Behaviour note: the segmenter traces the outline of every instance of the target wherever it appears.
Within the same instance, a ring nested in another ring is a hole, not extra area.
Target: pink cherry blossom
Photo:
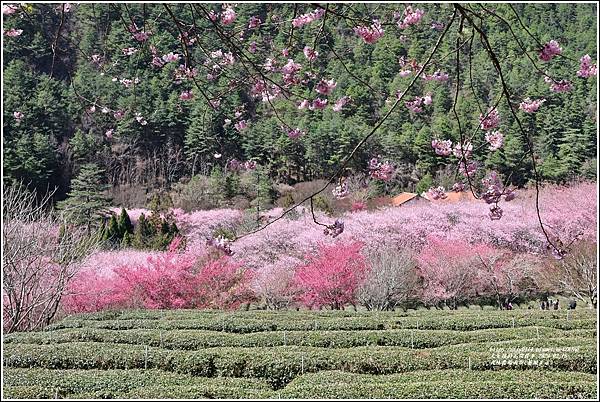
[[[337,112],[341,111],[344,106],[350,101],[350,97],[348,96],[344,96],[337,101],[336,101],[333,107],[332,106],[333,111]]]
[[[465,164],[465,160],[461,160],[459,163],[459,173],[460,173],[466,177],[472,177],[474,174],[478,169],[478,163],[475,161],[470,161]]]
[[[234,124],[234,128],[238,131],[240,132],[246,129],[247,127],[247,122],[244,120],[240,120],[240,121]]]
[[[223,25],[228,25],[234,22],[236,18],[236,14],[234,10],[231,6],[229,6],[222,12],[221,17],[221,21]]]
[[[251,53],[256,53],[257,49],[257,43],[254,41],[252,41],[248,47],[248,51]]]
[[[288,60],[287,64],[282,67],[281,70],[282,73],[288,75],[292,75],[298,72],[302,67],[299,63],[295,63],[293,59],[288,59]]]
[[[454,155],[458,158],[469,158],[473,149],[473,145],[469,142],[464,143],[466,144],[461,144],[459,143],[455,144],[453,151]]]
[[[125,113],[126,112],[122,110],[118,110],[114,112],[113,116],[116,120],[120,120],[124,117]]]
[[[18,5],[10,4],[5,4],[3,5],[2,6],[2,11],[3,15],[9,15],[14,14],[17,10],[18,12],[19,7]]]
[[[151,64],[152,66],[160,68],[164,66],[166,64],[161,58],[157,56],[153,56]]]
[[[147,121],[145,119],[141,114],[142,113],[137,112],[135,115],[135,118],[137,122],[143,126],[147,125]]]
[[[95,54],[91,56],[91,58],[92,62],[98,65],[100,65],[102,63],[102,59],[101,55],[97,54]]]
[[[503,145],[504,138],[502,133],[501,132],[496,130],[497,131],[493,131],[486,133],[485,138],[489,145],[489,150],[494,151],[500,149]]]
[[[591,64],[591,57],[587,54],[580,58],[580,67],[577,72],[577,76],[584,78],[588,78],[592,76],[596,76],[597,72],[597,68],[596,64]]]
[[[539,58],[544,61],[548,61],[550,60],[556,55],[560,54],[562,51],[562,49],[559,45],[557,41],[553,40],[549,41],[551,42],[546,43],[542,49],[539,54]]]
[[[340,185],[339,183],[332,191],[333,196],[338,199],[342,199],[348,196],[350,194],[347,182],[343,181]]]
[[[242,163],[238,160],[234,158],[227,163],[227,168],[232,171],[237,171],[241,170],[242,166]]]
[[[572,90],[573,86],[571,82],[566,80],[553,81],[552,79],[549,79],[545,81],[550,83],[550,90],[553,92],[561,93],[566,92],[568,92]]]
[[[421,106],[423,102],[423,98],[421,97],[415,97],[414,99],[410,101],[406,101],[405,104],[408,109],[414,113],[419,113],[423,111],[422,107]]]
[[[488,131],[498,127],[500,122],[500,117],[498,112],[496,108],[489,108],[486,117],[480,114],[479,119],[482,130]]]
[[[24,114],[23,113],[19,111],[15,111],[14,113],[13,111],[13,116],[17,122],[19,122],[24,118]]]
[[[319,53],[315,50],[307,46],[305,46],[303,50],[303,52],[305,56],[310,62],[314,61],[318,57]]]
[[[432,147],[435,151],[436,154],[443,156],[449,156],[452,152],[452,141],[450,140],[441,140],[435,139],[433,140],[432,141]]]
[[[147,41],[152,34],[152,32],[150,31],[138,31],[140,32],[136,32],[132,33],[133,36],[135,40],[139,42],[143,42]]]
[[[455,182],[452,187],[452,191],[457,192],[461,192],[465,190],[465,184],[461,182]]]
[[[403,14],[399,16],[399,13],[395,13],[395,17],[400,20],[398,20],[397,24],[400,29],[404,29],[412,25],[418,24],[424,15],[424,11],[420,9],[413,10],[412,6],[408,5],[404,10]]]
[[[323,79],[315,86],[315,91],[322,95],[327,95],[329,94],[336,88],[337,84],[333,79],[327,81]]]
[[[107,114],[111,111],[110,110],[109,108],[105,106],[106,107],[102,107],[101,111],[103,114]]]
[[[317,9],[309,13],[305,14],[293,19],[292,22],[293,27],[298,28],[310,23],[316,20],[321,18],[324,14],[325,11],[322,9]]]
[[[133,55],[134,54],[138,51],[138,49],[131,47],[127,48],[122,49],[123,54],[129,56]]]
[[[252,170],[256,169],[257,165],[256,161],[246,161],[244,164],[244,169],[248,170]]]
[[[436,70],[433,74],[427,75],[429,74],[423,74],[422,78],[427,81],[437,81],[442,82],[447,81],[449,77],[448,73],[442,72],[440,70]]]
[[[298,128],[293,129],[287,128],[285,130],[289,138],[294,139],[296,139],[306,134],[306,132]]]
[[[344,230],[344,222],[338,219],[336,219],[334,223],[334,224],[327,226],[325,230],[324,228],[324,233],[326,236],[330,236],[334,238],[340,235]]]
[[[110,139],[112,138],[114,133],[114,129],[110,129],[105,132],[105,136]]]
[[[435,30],[439,31],[443,29],[445,25],[442,23],[435,21],[433,21],[431,25],[431,28]]]
[[[248,27],[249,29],[253,29],[258,27],[260,26],[262,22],[260,18],[256,16],[252,16],[249,20]]]
[[[499,220],[501,219],[503,215],[503,211],[502,208],[496,205],[494,205],[490,207],[490,209],[489,216],[491,220]]]
[[[311,110],[321,110],[325,108],[327,104],[327,99],[316,98],[313,102],[309,108]]]
[[[179,60],[180,60],[181,56],[178,54],[171,52],[162,56],[162,60],[165,62],[175,62]]]
[[[181,93],[179,98],[182,100],[186,100],[184,101],[190,100],[194,98],[194,96],[191,90],[187,91],[184,91]]]
[[[215,10],[211,10],[207,13],[209,14],[208,16],[209,20],[213,21],[213,22],[217,21],[218,17],[218,14],[213,11]]]
[[[400,70],[399,73],[400,77],[404,77],[403,78],[411,74],[412,72],[412,70],[408,69],[403,69],[405,70]]]
[[[372,178],[377,179],[384,181],[388,181],[391,180],[395,172],[393,165],[387,161],[382,163],[376,158],[372,158],[369,162],[369,173]]]
[[[359,26],[354,29],[355,33],[363,39],[365,43],[372,44],[376,43],[384,34],[384,30],[378,20],[374,19],[372,25],[368,26]]]
[[[536,112],[539,108],[546,100],[542,98],[537,100],[531,100],[530,98],[526,98],[520,103],[519,108],[522,110],[527,113],[532,113]]]
[[[423,100],[423,104],[428,105],[430,105],[432,102],[432,96],[430,92],[429,92],[421,99]]]
[[[428,190],[426,194],[428,199],[435,200],[448,198],[444,187],[440,186],[436,187],[433,187]]]
[[[310,101],[306,99],[303,99],[298,106],[299,111],[300,110],[305,109],[310,107]]]
[[[15,37],[20,36],[23,32],[23,30],[22,29],[18,29],[10,28],[12,29],[5,30],[4,33],[7,36],[11,37]]]

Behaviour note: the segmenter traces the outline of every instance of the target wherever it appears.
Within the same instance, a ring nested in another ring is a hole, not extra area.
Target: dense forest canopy
[[[87,4],[26,4],[3,10],[4,177],[26,182],[39,189],[58,187],[57,198],[64,198],[81,167],[92,162],[100,167],[105,184],[167,188],[184,178],[231,166],[232,160],[259,164],[274,182],[289,184],[329,177],[353,148],[388,111],[397,92],[404,90],[412,78],[406,71],[424,61],[454,12],[452,4],[413,4],[424,13],[417,23],[401,27],[407,4],[234,4]],[[577,177],[596,178],[596,80],[577,77],[575,72],[583,55],[596,59],[596,4],[526,4],[469,4],[470,9],[486,18],[477,19],[499,59],[515,105],[527,98],[544,100],[538,113],[521,114],[521,120],[533,142],[540,179],[560,183]],[[483,44],[468,25],[459,33],[457,21],[441,43],[426,72],[430,79],[418,79],[405,100],[424,95],[430,98],[416,111],[403,102],[350,161],[346,175],[366,171],[373,156],[394,165],[396,173],[384,191],[416,190],[455,181],[456,163],[431,147],[433,139],[459,141],[459,129],[469,133],[477,131],[479,115],[494,105],[503,87]],[[504,101],[497,104],[504,146],[493,152],[474,153],[473,158],[488,170],[495,170],[513,186],[523,186],[535,177],[527,143]],[[544,76],[532,66],[532,60],[545,72],[572,81],[571,91],[553,92]],[[552,40],[559,42],[563,54],[547,63],[538,58],[539,46]],[[261,92],[254,66],[261,66],[263,72],[292,70],[290,75],[281,74]],[[356,27],[367,29],[379,19],[385,33],[379,38],[369,38]],[[473,139],[474,149],[486,149],[486,133],[480,130]],[[458,63],[460,84],[455,109],[461,124],[460,128],[453,107]],[[290,91],[277,94],[280,84]]]

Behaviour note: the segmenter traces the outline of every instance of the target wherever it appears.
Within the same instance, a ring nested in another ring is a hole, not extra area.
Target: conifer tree
[[[103,175],[104,171],[93,163],[89,163],[82,166],[78,175],[72,180],[71,187],[71,191],[67,194],[68,198],[57,205],[65,212],[69,220],[75,224],[86,226],[89,234],[94,229],[100,227],[100,221],[107,213],[107,207],[110,205],[109,200],[103,193],[107,190],[108,186],[102,183]]]

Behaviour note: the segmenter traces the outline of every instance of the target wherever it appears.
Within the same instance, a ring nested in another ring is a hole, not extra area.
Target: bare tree
[[[50,323],[57,313],[62,298],[72,277],[76,274],[81,260],[98,246],[99,236],[88,236],[84,227],[75,227],[65,222],[51,208],[52,192],[46,194],[38,200],[37,194],[28,190],[21,183],[4,187],[3,192],[3,292],[4,330],[9,332],[39,329]]]
[[[558,278],[559,290],[567,293],[579,299],[594,308],[597,308],[597,262],[596,247],[595,243],[585,242],[580,242],[573,248],[572,253],[568,255],[562,260],[558,261],[555,265],[556,269],[554,278]]]
[[[408,301],[411,297],[415,296],[415,291],[418,287],[419,278],[416,269],[416,263],[410,252],[406,250],[397,250],[388,249],[374,251],[368,255],[368,260],[371,268],[367,277],[363,284],[359,290],[359,301],[369,310],[393,310],[398,304]]]

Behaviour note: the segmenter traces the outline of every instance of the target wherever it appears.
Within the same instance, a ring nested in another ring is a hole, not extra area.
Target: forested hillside
[[[422,63],[452,14],[451,4],[414,4],[425,12],[420,24],[397,30],[392,15],[405,9],[403,4],[328,4],[325,17],[304,25],[289,23],[296,17],[321,9],[315,4],[237,4],[232,19],[222,27],[230,42],[216,35],[212,20],[201,13],[209,9],[225,18],[227,9],[218,4],[197,5],[165,4],[29,4],[4,15],[3,47],[4,175],[42,189],[58,186],[57,198],[64,198],[83,165],[96,163],[104,184],[166,189],[197,174],[217,176],[234,161],[256,163],[274,183],[292,184],[328,177],[339,167],[340,162],[388,110],[396,92],[405,88],[410,79],[404,72],[411,62]],[[498,57],[516,103],[528,98],[545,100],[538,113],[522,115],[522,121],[534,144],[541,179],[560,183],[577,177],[596,178],[596,80],[575,77],[575,70],[584,53],[596,60],[596,4],[514,4],[514,13],[508,5],[490,4],[471,7],[487,17],[479,21]],[[437,154],[431,145],[433,139],[459,140],[459,127],[453,111],[457,59],[454,50],[459,42],[460,89],[455,107],[464,132],[476,130],[480,113],[493,106],[501,91],[500,80],[481,42],[470,27],[461,32],[452,27],[441,44],[428,74],[448,74],[448,79],[419,79],[409,95],[430,93],[431,99],[418,114],[401,105],[352,159],[347,174],[367,171],[371,157],[391,162],[397,172],[382,191],[421,190],[443,183],[455,173],[455,164]],[[323,91],[329,95],[329,107],[303,107],[290,97],[267,93],[267,101],[260,100],[246,72],[249,64],[285,66],[290,58],[300,65],[302,77],[310,83],[293,87],[298,98],[315,99],[309,78],[333,79],[336,85]],[[513,185],[525,186],[534,176],[525,141],[504,101],[498,104],[505,145],[496,151],[474,156],[488,169],[496,170]],[[374,43],[365,43],[354,29],[363,21],[380,18],[386,33]],[[531,59],[557,77],[574,77],[569,92],[552,92],[543,75],[533,68]],[[542,44],[555,39],[563,49],[562,57],[545,64],[538,59],[539,46],[534,37]],[[486,145],[483,131],[474,140],[474,148]],[[525,56],[513,32],[530,54]],[[269,61],[263,55],[276,53],[280,56]],[[282,126],[282,120],[298,131]]]

